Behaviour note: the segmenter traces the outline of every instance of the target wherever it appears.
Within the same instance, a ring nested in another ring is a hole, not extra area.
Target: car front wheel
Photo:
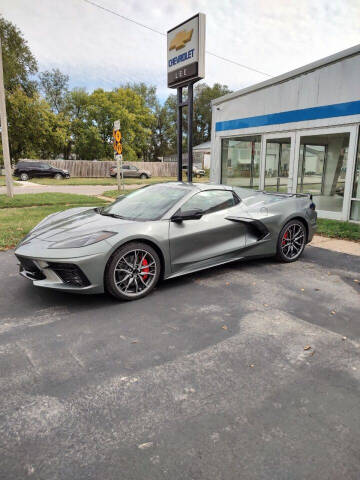
[[[104,278],[106,290],[112,295],[118,299],[127,301],[139,299],[149,294],[155,287],[159,280],[161,268],[161,263],[157,252],[150,246],[141,242],[132,242],[121,247],[114,253],[109,262],[106,269]]]
[[[54,176],[54,179],[58,180],[62,180],[63,178],[63,177],[60,173],[56,173]]]
[[[300,257],[304,250],[306,243],[306,230],[304,224],[299,220],[292,220],[285,225],[281,231],[278,239],[277,250],[277,257],[280,261],[289,263],[296,261]]]
[[[29,180],[29,175],[26,173],[21,173],[20,177],[21,181],[25,181]]]
[[[140,175],[140,178],[142,179],[146,179],[149,177],[147,175],[143,173],[143,174]]]

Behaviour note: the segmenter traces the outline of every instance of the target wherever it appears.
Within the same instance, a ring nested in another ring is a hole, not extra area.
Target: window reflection
[[[287,192],[288,188],[288,181],[291,146],[291,138],[282,138],[280,139],[270,139],[266,141],[265,173],[265,190],[283,192]]]
[[[222,164],[222,183],[230,185],[252,188],[259,188],[260,161],[261,136],[250,136],[248,137],[236,137],[232,139],[222,139],[222,152],[221,156]]]
[[[351,203],[351,209],[350,218],[351,220],[360,221],[360,133],[359,135],[356,160],[354,174],[354,179],[352,195],[353,199]]]
[[[318,210],[341,212],[343,208],[343,202],[349,141],[350,133],[341,133],[337,134],[305,136],[301,137],[298,170],[297,192],[311,192],[316,198],[316,202]]]

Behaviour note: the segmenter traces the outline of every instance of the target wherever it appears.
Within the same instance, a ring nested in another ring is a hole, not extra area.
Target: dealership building
[[[290,72],[214,100],[212,106],[211,181],[227,184],[279,192],[312,192],[320,217],[344,220],[360,221],[360,147],[359,136],[360,114],[360,45],[358,45]]]

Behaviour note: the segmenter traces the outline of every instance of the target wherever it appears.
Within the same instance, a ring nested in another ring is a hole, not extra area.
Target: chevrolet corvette
[[[74,208],[51,214],[40,222],[17,246],[15,254],[19,261],[21,275],[31,280],[34,285],[63,291],[83,293],[96,293],[107,292],[121,300],[132,300],[141,298],[150,293],[161,279],[167,279],[234,261],[254,257],[276,256],[281,262],[293,262],[301,256],[307,243],[311,242],[316,226],[317,213],[311,196],[307,194],[286,194],[258,191],[223,185],[170,182],[147,186],[120,197],[108,206],[95,208],[91,207]]]

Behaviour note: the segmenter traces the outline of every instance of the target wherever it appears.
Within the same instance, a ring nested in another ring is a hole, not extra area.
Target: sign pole
[[[12,176],[11,171],[11,167],[9,145],[8,139],[7,118],[6,109],[5,92],[3,74],[2,47],[0,38],[0,113],[1,123],[2,145],[6,179],[7,195],[12,198],[14,196]]]
[[[177,92],[177,145],[178,167],[178,181],[181,182],[182,180],[182,133],[183,129],[182,124],[182,87],[178,87]]]
[[[188,88],[188,102],[187,100],[188,106],[188,169],[187,167],[188,173],[188,182],[190,183],[192,182],[193,168],[193,149],[192,151],[193,143],[193,83],[189,83]]]
[[[121,170],[121,164],[120,157],[123,155],[115,154],[115,158],[117,163],[117,185],[119,193],[121,189]]]
[[[116,161],[117,167],[117,184],[118,190],[120,193],[121,188],[124,189],[123,175],[122,160],[122,137],[120,129],[120,120],[116,120],[113,125],[114,149],[115,150],[114,157]]]

